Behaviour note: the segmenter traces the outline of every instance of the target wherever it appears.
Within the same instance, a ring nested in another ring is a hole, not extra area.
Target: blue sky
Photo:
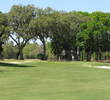
[[[0,0],[0,11],[4,12],[8,12],[10,9],[12,5],[17,4],[21,4],[25,5],[29,4],[33,4],[37,7],[39,7],[43,8],[48,7],[48,6],[53,8],[57,10],[61,10],[70,11],[74,10],[77,11],[85,11],[90,12],[97,11],[110,12],[110,0]]]

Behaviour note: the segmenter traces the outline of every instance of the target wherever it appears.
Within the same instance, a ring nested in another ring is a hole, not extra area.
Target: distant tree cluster
[[[46,60],[48,58],[48,54],[52,56],[56,56],[57,60],[65,60],[72,61],[70,60],[82,61],[87,60],[85,61],[97,60],[95,61],[102,60],[109,60],[110,58],[110,13],[98,12],[89,13],[85,12],[77,11],[68,12],[62,11],[57,11],[49,7],[44,9],[34,7],[33,5],[29,5],[25,6],[21,5],[14,5],[9,12],[5,14],[1,13],[0,14],[0,55],[2,58],[3,54],[3,48],[4,46],[4,54],[5,58],[9,58],[13,57],[17,59],[32,58],[36,58],[38,53],[40,53],[39,55],[43,57],[42,59]],[[30,45],[30,41],[36,41],[39,39],[42,43],[42,50],[37,48],[39,46],[35,46],[35,43],[34,43]],[[6,40],[8,40],[11,39],[14,43],[7,44]],[[14,52],[10,55],[7,54],[10,54],[5,52]],[[50,40],[50,43],[46,44],[48,39]],[[5,42],[5,44],[2,48],[2,46]],[[40,50],[43,52],[38,52]]]

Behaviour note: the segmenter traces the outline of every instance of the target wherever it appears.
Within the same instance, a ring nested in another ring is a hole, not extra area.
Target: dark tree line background
[[[24,5],[14,5],[8,13],[4,13],[0,12],[0,58],[6,58],[11,59],[9,58],[21,59],[23,60],[24,58],[31,59],[35,59],[40,57],[40,59],[47,60],[47,58],[52,57],[57,59],[58,60],[65,60],[72,61],[70,60],[82,61],[87,60],[85,61],[97,60],[95,61],[104,60],[110,60],[110,13],[99,12],[87,13],[89,12],[74,11],[70,12],[62,11],[57,11],[49,7],[44,9],[39,8],[35,7],[32,5],[22,6]],[[37,40],[41,41],[42,45],[37,45]],[[49,40],[48,42],[46,41]]]

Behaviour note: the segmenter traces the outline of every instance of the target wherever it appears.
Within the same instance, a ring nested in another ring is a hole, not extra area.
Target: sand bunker
[[[19,62],[15,61],[14,62],[10,62],[8,63],[19,64],[31,62],[33,61],[21,61],[23,62],[17,61]]]
[[[95,68],[106,69],[110,69],[110,66],[98,66]]]

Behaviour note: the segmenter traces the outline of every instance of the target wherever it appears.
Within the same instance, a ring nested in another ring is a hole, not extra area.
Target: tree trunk
[[[2,56],[3,49],[1,45],[0,48],[0,59],[3,59],[3,54]]]
[[[86,55],[86,59],[87,61],[91,61],[92,50],[92,46],[91,48],[89,44],[87,46],[86,44],[85,51]]]
[[[96,53],[95,57],[96,55],[95,60],[98,61],[99,60],[99,56],[97,51]]]
[[[74,61],[78,61],[78,55],[77,48],[75,48],[73,49]]]
[[[57,61],[61,61],[61,59],[60,55],[57,55]]]
[[[17,54],[17,60],[24,60],[23,53],[23,47],[21,50],[19,47],[19,50]]]
[[[86,59],[87,61],[91,61],[91,56],[92,52],[91,54],[91,49],[92,48],[88,47],[86,49]]]
[[[87,52],[87,57],[86,55],[87,58],[86,59],[87,61],[91,61],[91,53],[89,52]]]
[[[77,49],[77,61],[80,61],[80,51],[78,46]]]
[[[22,60],[24,60],[23,52],[21,50],[20,52],[19,59]]]
[[[72,61],[72,55],[70,50],[65,50],[66,55],[65,53],[65,59],[68,61]]]
[[[19,57],[19,50],[16,55],[16,58],[18,61]]]
[[[96,61],[102,60],[102,53],[100,47],[96,53]]]
[[[77,53],[74,53],[74,60],[77,61],[78,61],[78,57]]]
[[[44,54],[43,60],[47,60],[48,58],[46,54],[46,42],[44,38],[41,39],[43,46],[43,56]]]
[[[0,59],[3,59],[3,54],[2,56],[3,49],[2,45],[5,43],[1,42],[0,43]]]
[[[46,58],[46,44],[44,38],[42,42],[43,44],[43,53]]]
[[[82,50],[81,57],[81,61],[84,61],[84,54]]]

